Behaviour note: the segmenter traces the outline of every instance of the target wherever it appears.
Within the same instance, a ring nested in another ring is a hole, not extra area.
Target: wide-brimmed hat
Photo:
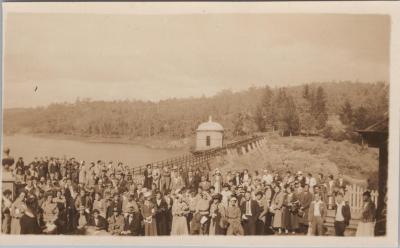
[[[150,198],[152,196],[152,192],[150,191],[145,192],[143,195],[145,198]]]
[[[127,213],[131,213],[135,212],[135,208],[132,206],[130,206],[127,211]]]
[[[221,201],[222,199],[222,195],[218,193],[216,195],[215,193],[212,197],[213,200],[217,199],[217,200]]]
[[[231,202],[234,201],[238,201],[238,199],[234,196],[232,197],[231,197],[229,201]]]
[[[226,183],[222,185],[224,186],[222,187],[226,187],[230,188],[230,185]]]

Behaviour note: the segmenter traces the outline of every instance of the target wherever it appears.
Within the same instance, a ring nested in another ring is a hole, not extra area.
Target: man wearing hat
[[[100,215],[100,214],[99,210],[95,209],[93,211],[93,218],[89,221],[88,225],[94,227],[95,232],[96,231],[100,231],[101,230],[106,231],[107,229],[108,224],[106,219]]]
[[[127,199],[123,201],[122,206],[122,208],[123,212],[127,214],[129,209],[133,208],[135,212],[139,212],[139,207],[137,203],[134,198],[134,192],[129,192],[128,195]]]
[[[108,218],[108,230],[111,235],[120,235],[123,230],[124,230],[125,220],[123,216],[124,215],[121,215],[118,209],[118,208],[115,207],[113,210],[113,214],[112,216]]]
[[[107,212],[106,217],[108,218],[112,216],[114,208],[117,208],[118,210],[118,211],[122,212],[122,200],[121,200],[119,195],[116,191],[113,195],[113,199],[107,209]]]
[[[125,214],[126,216],[124,220],[124,226],[122,234],[125,235],[137,236],[141,235],[142,231],[141,230],[141,221],[142,219],[140,213],[136,212],[134,208],[135,207],[130,207]]]

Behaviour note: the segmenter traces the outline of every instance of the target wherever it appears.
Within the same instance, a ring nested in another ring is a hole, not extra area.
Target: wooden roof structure
[[[378,148],[383,143],[387,142],[388,138],[388,129],[389,119],[387,111],[384,115],[384,119],[362,130],[357,130],[358,133],[362,136],[363,140],[366,140],[369,145],[369,146]]]

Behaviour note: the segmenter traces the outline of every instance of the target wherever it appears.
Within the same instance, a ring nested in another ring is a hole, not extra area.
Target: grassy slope
[[[335,177],[340,171],[350,182],[366,185],[367,178],[378,170],[378,149],[364,147],[344,141],[340,142],[332,141],[319,137],[282,137],[270,134],[267,138],[267,143],[261,148],[262,152],[256,151],[237,157],[226,157],[217,161],[214,165],[221,167],[225,170],[232,169],[242,169],[247,168],[251,170],[257,170],[262,171],[262,169],[267,168],[274,170],[283,171],[287,170],[309,172],[316,176],[317,173],[321,172],[325,175],[333,174]],[[282,161],[286,161],[285,165]]]

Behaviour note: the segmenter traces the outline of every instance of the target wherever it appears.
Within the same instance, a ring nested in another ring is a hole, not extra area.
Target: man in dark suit
[[[244,234],[247,235],[256,235],[256,222],[259,216],[260,212],[260,208],[257,201],[251,199],[251,193],[249,192],[245,192],[245,201],[241,204],[242,224],[243,222]]]
[[[135,211],[134,207],[130,207],[127,214],[128,214],[125,219],[124,227],[124,231],[122,233],[123,235],[138,236],[141,234],[141,217],[140,213]]]
[[[107,230],[108,223],[106,219],[100,215],[100,214],[99,210],[95,209],[94,211],[93,209],[93,218],[89,221],[88,225],[90,226],[94,226],[96,230]]]
[[[106,211],[106,218],[112,217],[114,208],[118,208],[116,209],[120,212],[122,212],[122,201],[117,193],[114,193],[113,199],[108,207]]]
[[[351,213],[350,208],[347,202],[344,201],[343,197],[343,193],[339,192],[338,193],[335,198],[336,199],[335,210],[335,219],[334,223],[335,231],[336,236],[344,236],[344,231],[345,233],[346,226],[348,226],[351,218]]]

